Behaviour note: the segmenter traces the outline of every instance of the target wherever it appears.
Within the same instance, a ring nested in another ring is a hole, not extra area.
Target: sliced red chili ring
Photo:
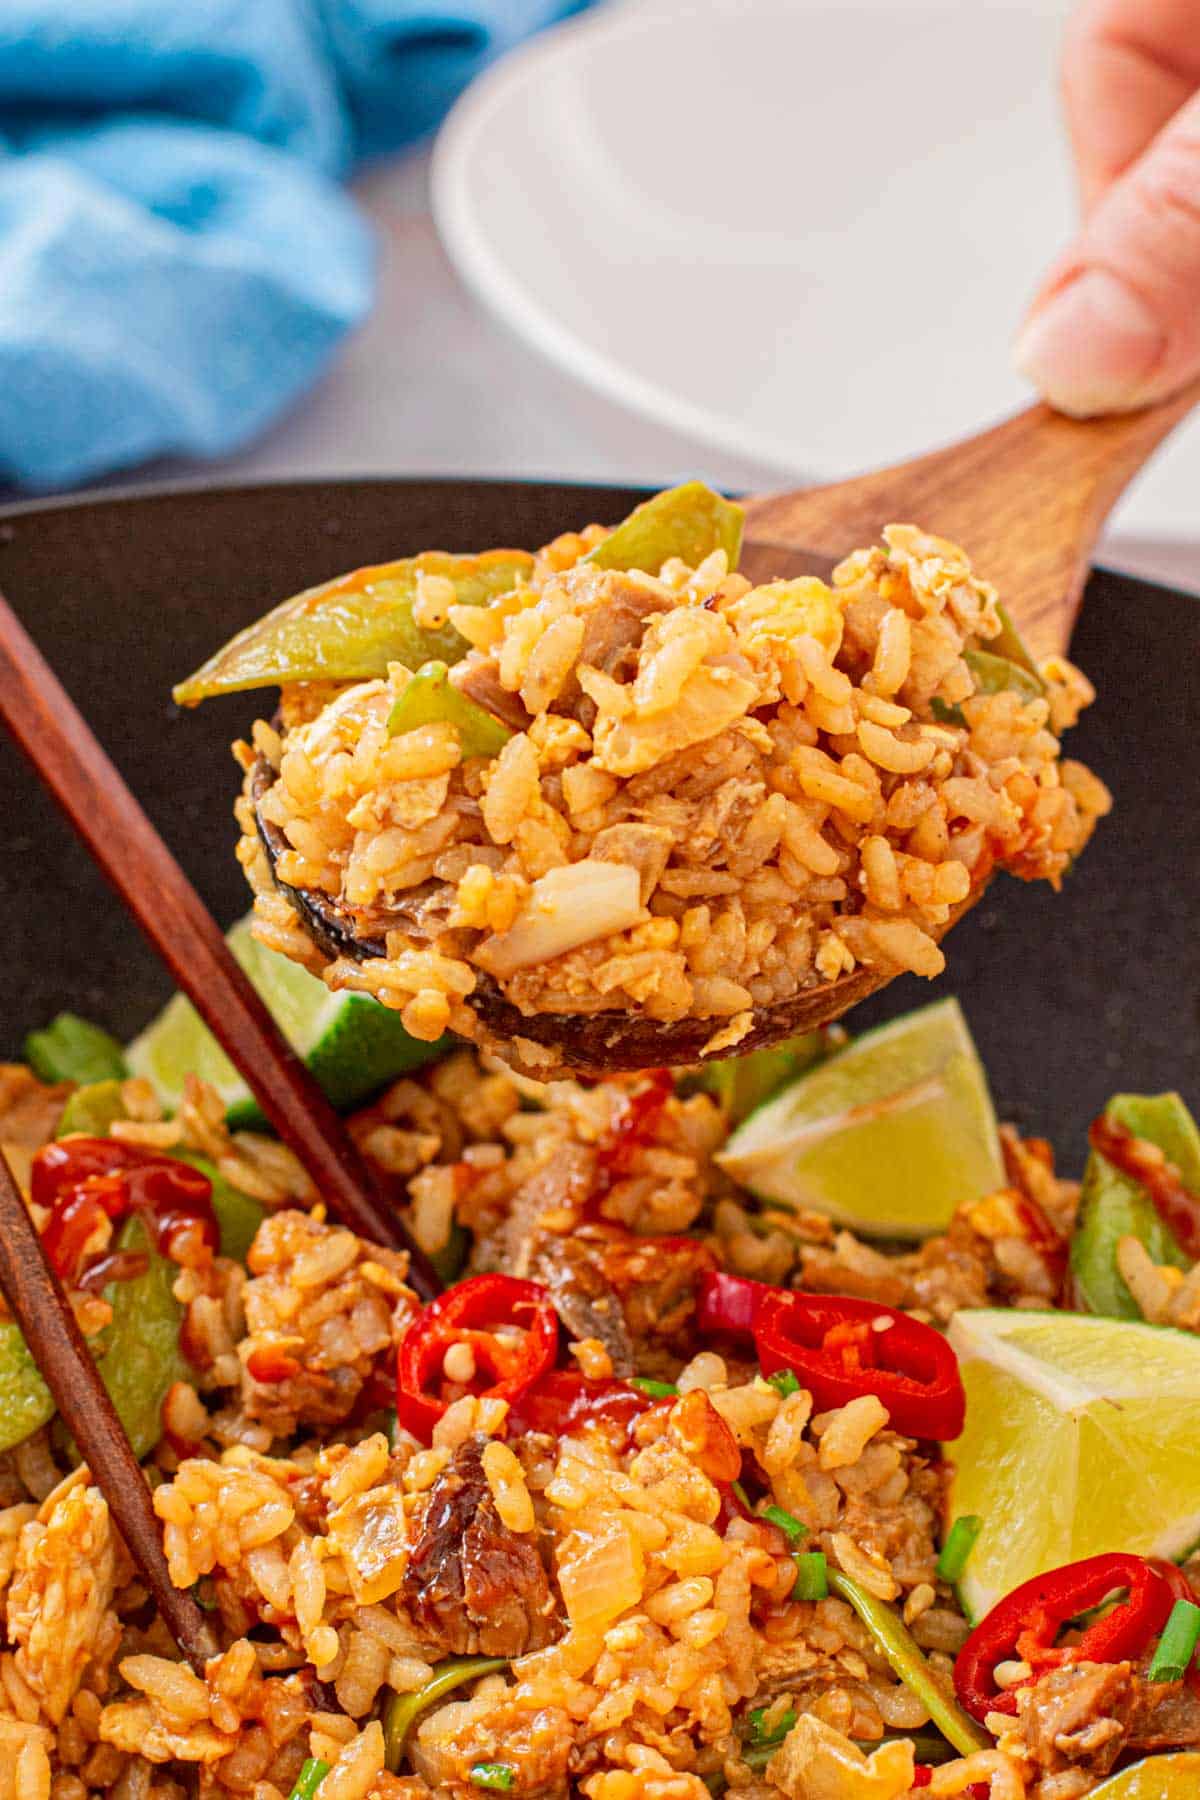
[[[1042,1669],[1070,1662],[1112,1663],[1136,1659],[1162,1631],[1184,1578],[1168,1564],[1129,1553],[1115,1552],[1095,1556],[1033,1577],[1001,1600],[969,1635],[955,1663],[954,1680],[960,1704],[982,1723],[989,1712],[1017,1713],[1017,1689],[999,1690],[994,1674],[997,1665],[1014,1660],[1027,1662],[1036,1674]],[[1077,1642],[1061,1650],[1054,1643],[1063,1627],[1122,1588],[1128,1596],[1082,1632]]]
[[[509,1427],[516,1432],[538,1432],[556,1436],[567,1434],[592,1421],[614,1427],[624,1436],[634,1421],[655,1404],[651,1397],[617,1378],[587,1378],[572,1370],[550,1369],[511,1401]]]
[[[445,1353],[455,1345],[469,1346],[475,1364],[472,1379],[459,1385],[474,1394],[514,1401],[554,1365],[558,1344],[558,1320],[548,1292],[540,1283],[489,1272],[460,1282],[426,1306],[408,1328],[401,1341],[397,1361],[397,1415],[402,1426],[426,1443],[450,1402],[443,1395]]]
[[[43,1146],[32,1161],[31,1200],[51,1214],[40,1235],[49,1258],[59,1275],[70,1284],[80,1277],[89,1245],[103,1221],[120,1219],[135,1211],[143,1220],[161,1254],[170,1256],[177,1239],[195,1232],[212,1253],[220,1243],[209,1178],[198,1170],[161,1152],[107,1138],[73,1136]]]
[[[701,1332],[710,1335],[721,1333],[750,1337],[764,1297],[785,1291],[766,1283],[719,1270],[702,1275],[697,1296],[697,1325]]]
[[[812,1395],[818,1411],[839,1407],[864,1394],[875,1394],[887,1409],[892,1428],[913,1437],[951,1440],[961,1433],[965,1411],[965,1396],[955,1354],[942,1334],[894,1309],[855,1297],[770,1290],[760,1300],[752,1329],[760,1365],[767,1376],[789,1368]]]

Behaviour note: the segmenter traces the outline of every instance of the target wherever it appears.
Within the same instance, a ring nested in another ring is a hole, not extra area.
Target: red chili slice
[[[954,1678],[959,1702],[981,1723],[989,1712],[1017,1713],[1017,1689],[999,1690],[993,1673],[999,1664],[1013,1660],[1028,1661],[1035,1674],[1050,1666],[1080,1662],[1114,1663],[1137,1658],[1163,1629],[1177,1596],[1179,1573],[1166,1574],[1174,1566],[1128,1553],[1103,1554],[1033,1577],[1002,1599],[970,1634],[956,1660]],[[1128,1597],[1083,1631],[1076,1643],[1060,1650],[1054,1645],[1063,1625],[1099,1604],[1119,1588],[1128,1590]]]
[[[48,1257],[61,1278],[71,1284],[80,1277],[89,1244],[103,1220],[116,1220],[136,1212],[144,1221],[160,1252],[170,1257],[182,1239],[196,1233],[211,1252],[217,1251],[219,1236],[208,1178],[195,1168],[164,1153],[106,1138],[75,1136],[44,1146],[32,1160],[31,1196],[35,1204],[51,1213],[41,1235]]]
[[[517,1433],[536,1432],[557,1436],[567,1434],[592,1421],[615,1427],[623,1438],[635,1420],[654,1404],[651,1398],[618,1378],[587,1378],[572,1370],[550,1369],[512,1401],[508,1425]]]
[[[513,1401],[554,1365],[558,1344],[558,1319],[548,1293],[541,1284],[491,1272],[457,1283],[423,1309],[402,1337],[397,1358],[397,1413],[400,1423],[422,1441],[430,1441],[435,1424],[448,1408],[449,1400],[442,1397],[446,1351],[458,1343],[471,1347],[476,1373],[466,1386],[471,1393]]]
[[[961,1434],[965,1411],[965,1396],[955,1354],[942,1334],[894,1309],[854,1297],[770,1290],[759,1301],[753,1332],[760,1365],[767,1376],[788,1368],[811,1393],[818,1411],[836,1407],[871,1392],[887,1407],[892,1428],[913,1437],[949,1440]]]
[[[725,1333],[742,1336],[752,1336],[761,1303],[765,1297],[785,1291],[766,1283],[720,1271],[704,1273],[701,1278],[697,1301],[697,1326],[705,1334]]]

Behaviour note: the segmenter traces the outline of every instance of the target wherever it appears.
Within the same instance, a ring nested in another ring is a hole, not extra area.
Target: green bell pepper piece
[[[1037,684],[1038,692],[1044,692],[1044,685],[1036,663],[1026,645],[1011,615],[1002,602],[997,602],[996,609],[1001,622],[1000,632],[989,641],[989,653],[1013,663],[1031,676]]]
[[[161,1407],[172,1383],[193,1378],[195,1372],[182,1353],[180,1339],[183,1310],[171,1291],[179,1272],[178,1266],[156,1252],[140,1219],[133,1217],[126,1220],[116,1238],[116,1249],[145,1253],[149,1263],[143,1275],[109,1284],[105,1292],[113,1307],[113,1321],[104,1334],[100,1374],[139,1459],[149,1454],[162,1436]]]
[[[218,1226],[220,1254],[244,1263],[250,1246],[265,1215],[264,1209],[258,1201],[240,1191],[223,1177],[211,1161],[199,1153],[183,1149],[173,1149],[168,1154],[174,1159],[188,1164],[206,1176],[212,1185],[212,1203]]]
[[[977,692],[989,695],[1005,691],[1017,691],[1024,703],[1043,696],[1046,688],[1039,678],[1020,663],[991,651],[967,649],[963,659],[974,676]],[[935,694],[930,703],[935,718],[942,723],[964,726],[967,720],[960,706],[951,704]]]
[[[423,1687],[411,1692],[390,1694],[383,1711],[386,1768],[394,1774],[399,1770],[403,1759],[408,1733],[418,1717],[456,1688],[467,1682],[508,1667],[508,1659],[468,1656],[449,1659],[437,1665],[431,1678]]]
[[[107,1136],[113,1123],[127,1116],[121,1093],[122,1084],[117,1078],[87,1084],[79,1087],[70,1096],[59,1119],[56,1136],[60,1139],[73,1134],[101,1137]]]
[[[992,1747],[992,1740],[936,1682],[920,1649],[898,1613],[840,1570],[828,1569],[828,1588],[851,1606],[895,1674],[924,1704],[931,1720],[944,1737],[964,1756]]]
[[[1187,1270],[1192,1265],[1142,1186],[1093,1150],[1086,1168],[1069,1253],[1074,1284],[1088,1311],[1102,1316],[1137,1321],[1143,1316],[1117,1266],[1116,1253],[1121,1237],[1137,1237],[1155,1263]],[[1153,1096],[1117,1095],[1107,1104],[1106,1117],[1138,1137],[1157,1145],[1178,1169],[1188,1190],[1200,1192],[1200,1133],[1182,1098],[1174,1092]]]
[[[697,480],[663,491],[640,505],[583,559],[602,569],[624,570],[637,569],[655,576],[668,559],[678,557],[694,568],[716,549],[725,549],[730,569],[735,569],[740,551],[744,514],[743,508],[719,495]]]
[[[466,641],[449,625],[435,631],[416,626],[412,615],[419,575],[423,573],[452,580],[460,604],[483,606],[527,580],[534,561],[527,551],[493,550],[473,557],[428,550],[416,557],[360,569],[288,599],[238,634],[172,692],[178,705],[192,706],[215,695],[309,680],[353,681],[385,676],[390,661],[416,668],[432,658],[455,662],[466,652]]]
[[[491,714],[463,694],[450,682],[448,665],[443,661],[429,661],[417,670],[392,707],[388,719],[388,733],[394,737],[431,723],[449,722],[457,728],[463,757],[496,757],[513,733]]]
[[[11,1320],[0,1322],[0,1451],[5,1451],[22,1441],[54,1416],[55,1403],[34,1361],[19,1327]]]
[[[964,654],[964,660],[974,675],[978,693],[993,694],[1005,691],[1016,691],[1025,702],[1044,695],[1045,689],[1041,679],[1016,662],[990,651],[968,649]]]
[[[832,1048],[827,1031],[816,1030],[771,1047],[756,1050],[743,1057],[734,1057],[704,1065],[692,1081],[693,1087],[711,1094],[727,1113],[731,1128],[739,1124],[780,1089],[826,1056]]]
[[[88,1084],[125,1077],[128,1073],[121,1045],[108,1033],[83,1018],[63,1011],[45,1029],[28,1034],[24,1044],[24,1058],[40,1080],[51,1083],[66,1081]]]

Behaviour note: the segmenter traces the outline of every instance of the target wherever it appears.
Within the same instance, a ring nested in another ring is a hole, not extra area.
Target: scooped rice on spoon
[[[560,537],[535,555],[500,550],[472,558],[436,552],[354,573],[288,601],[237,637],[175,692],[184,705],[244,687],[280,686],[279,712],[235,749],[247,777],[237,810],[260,938],[342,987],[375,994],[421,1040],[454,1029],[534,1073],[694,1061],[786,1035],[817,1012],[829,1018],[902,970],[933,977],[945,966],[939,939],[999,869],[1057,885],[1111,802],[1100,780],[1060,754],[1059,736],[1093,695],[1084,677],[1059,658],[1035,668],[995,593],[956,546],[904,524],[843,560],[828,583],[809,576],[754,585],[737,571],[741,510],[696,482],[656,496],[610,533],[596,526]]]

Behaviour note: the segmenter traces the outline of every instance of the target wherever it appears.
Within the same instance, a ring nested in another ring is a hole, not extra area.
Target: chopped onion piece
[[[643,917],[638,870],[628,865],[586,860],[550,870],[533,884],[527,903],[509,930],[482,945],[474,959],[492,975],[502,980],[522,969],[545,963],[572,949],[631,927]]]

